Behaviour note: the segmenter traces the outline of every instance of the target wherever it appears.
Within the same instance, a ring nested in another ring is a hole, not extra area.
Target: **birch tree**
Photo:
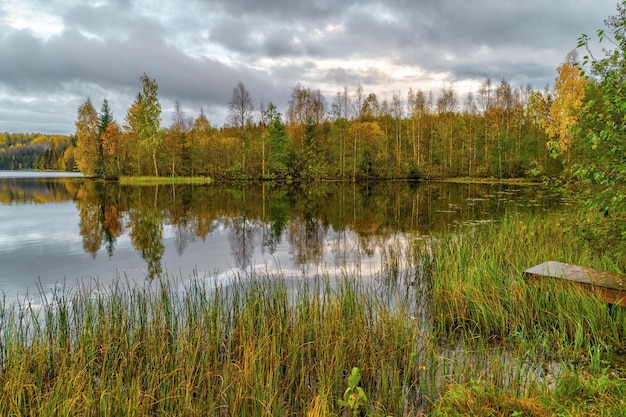
[[[84,175],[89,176],[99,175],[102,163],[101,150],[100,131],[98,115],[89,97],[79,108],[76,124],[77,148],[75,154],[76,162],[79,169]]]

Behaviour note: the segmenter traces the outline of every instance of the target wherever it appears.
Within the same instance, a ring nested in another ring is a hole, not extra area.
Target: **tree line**
[[[0,169],[5,170],[37,169],[44,170],[53,170],[70,171],[74,169],[75,165],[73,154],[74,145],[71,137],[62,135],[48,135],[37,133],[24,134],[22,133],[11,133],[5,132],[0,134]]]
[[[281,115],[272,101],[255,109],[249,89],[240,81],[233,89],[226,124],[220,128],[212,125],[202,111],[196,118],[187,116],[177,102],[172,122],[167,126],[162,126],[157,82],[144,74],[141,78],[142,90],[129,108],[121,126],[113,117],[105,98],[99,113],[89,98],[78,110],[75,154],[78,167],[84,174],[108,178],[131,175],[208,176],[216,178],[301,179],[388,179],[465,176],[506,178],[557,174],[563,165],[554,158],[549,145],[552,137],[548,128],[551,108],[556,104],[555,91],[535,91],[529,86],[514,89],[505,79],[496,84],[487,78],[476,93],[471,92],[461,97],[452,84],[445,85],[440,94],[410,89],[406,95],[396,92],[388,99],[381,99],[374,93],[365,93],[360,83],[351,93],[346,86],[328,102],[320,91],[297,84],[292,88],[287,114]]]

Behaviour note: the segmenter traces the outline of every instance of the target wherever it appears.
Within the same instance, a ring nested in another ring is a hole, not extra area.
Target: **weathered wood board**
[[[528,269],[524,272],[527,277],[535,279],[540,278],[559,278],[576,284],[586,291],[594,294],[598,294],[602,299],[608,303],[626,306],[626,275],[603,271],[580,266],[553,261],[548,261]]]

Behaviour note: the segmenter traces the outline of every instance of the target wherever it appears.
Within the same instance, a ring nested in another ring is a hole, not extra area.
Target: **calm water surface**
[[[73,174],[33,173],[0,171],[0,289],[9,301],[26,294],[37,295],[39,286],[46,290],[61,285],[72,287],[85,280],[97,280],[104,285],[120,276],[132,281],[141,282],[164,274],[182,279],[194,276],[209,279],[218,279],[255,270],[295,275],[357,270],[364,275],[376,274],[380,267],[382,254],[389,244],[398,245],[442,231],[463,223],[477,223],[496,220],[509,210],[544,210],[562,203],[545,189],[535,186],[470,184],[421,184],[400,182],[359,184],[351,183],[324,183],[298,187],[272,184],[250,184],[243,186],[122,186],[116,183],[99,183]]]

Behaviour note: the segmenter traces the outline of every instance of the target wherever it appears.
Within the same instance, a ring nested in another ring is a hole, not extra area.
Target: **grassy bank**
[[[626,329],[626,315],[621,307],[612,308],[565,286],[528,284],[521,271],[549,259],[623,272],[623,259],[609,250],[601,255],[580,238],[575,227],[565,228],[560,214],[514,215],[498,223],[465,228],[431,240],[417,240],[408,247],[388,247],[383,258],[385,267],[374,282],[358,276],[294,278],[278,276],[243,277],[219,288],[207,280],[193,279],[183,284],[165,279],[136,287],[120,282],[109,288],[88,288],[54,294],[41,309],[28,305],[3,306],[0,321],[1,386],[0,415],[81,415],[90,416],[146,415],[229,416],[299,415],[312,416],[343,415],[348,411],[338,402],[346,390],[347,378],[353,367],[361,368],[361,387],[367,395],[368,412],[373,415],[621,415],[626,389],[622,359]]]
[[[421,400],[418,394],[421,368],[417,358],[419,331],[400,311],[392,314],[364,293],[357,283],[345,281],[333,290],[319,279],[314,287],[297,284],[294,289],[278,278],[265,277],[219,289],[196,281],[181,292],[165,282],[153,288],[114,287],[104,292],[83,290],[68,297],[58,293],[45,310],[46,325],[34,326],[33,310],[26,307],[9,310],[2,319],[2,370],[0,380],[3,390],[0,415],[224,415],[303,415],[312,409],[323,415],[340,410],[336,402],[345,389],[345,375],[357,363],[372,393],[373,409],[398,414],[405,405],[416,411]]]
[[[427,180],[435,182],[435,181],[455,183],[468,184],[474,183],[483,184],[506,184],[529,185],[542,185],[543,183],[540,179],[532,178],[497,178],[493,177],[489,178],[465,177],[449,177],[451,178],[431,179]]]
[[[213,182],[212,178],[201,176],[203,177],[164,176],[125,176],[119,178],[119,183],[126,185],[159,185],[182,184],[209,184]]]
[[[519,215],[509,216],[500,223],[494,223],[447,236],[435,244],[433,265],[430,272],[433,278],[433,337],[456,353],[460,347],[462,357],[471,358],[468,352],[475,352],[476,361],[458,366],[436,402],[435,415],[582,415],[623,415],[626,370],[624,358],[626,343],[626,310],[619,306],[611,306],[567,283],[549,280],[533,283],[527,281],[522,274],[525,269],[548,260],[554,260],[622,273],[626,272],[626,259],[617,247],[597,248],[596,242],[583,239],[585,226],[596,221],[595,216],[574,210],[569,214],[552,213],[539,216]],[[498,358],[500,348],[507,352]]]

